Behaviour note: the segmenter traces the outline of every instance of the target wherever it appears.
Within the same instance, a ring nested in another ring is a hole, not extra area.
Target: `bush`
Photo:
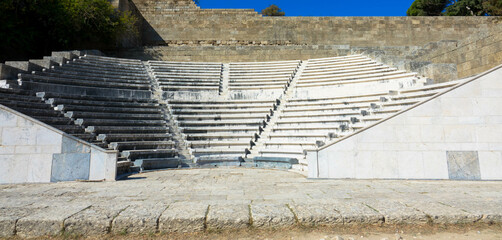
[[[48,55],[51,51],[58,50],[85,49],[105,49],[117,47],[118,38],[128,35],[138,35],[136,27],[137,18],[128,12],[122,13],[115,10],[107,0],[1,0],[0,5],[0,49],[0,61],[33,58]]]

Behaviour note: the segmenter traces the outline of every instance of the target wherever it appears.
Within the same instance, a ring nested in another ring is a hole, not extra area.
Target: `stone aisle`
[[[447,224],[502,223],[502,182],[360,180],[309,180],[296,173],[276,170],[233,168],[198,169],[149,172],[131,176],[129,179],[115,182],[72,182],[45,184],[0,185],[0,237],[16,235],[23,237],[64,234],[101,235],[112,233],[133,233],[146,234],[158,232],[184,232],[249,228],[279,228],[297,225],[311,226],[318,225],[378,225],[401,224]]]

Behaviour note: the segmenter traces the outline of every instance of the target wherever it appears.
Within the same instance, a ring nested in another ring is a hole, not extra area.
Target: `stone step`
[[[184,87],[190,88],[195,87],[198,89],[200,86],[200,88],[205,87],[218,87],[219,89],[219,82],[207,83],[209,82],[173,82],[159,81],[159,85],[162,87],[166,87],[167,88],[172,87],[176,88],[179,87],[183,88]]]
[[[373,74],[355,75],[343,76],[322,78],[308,79],[309,80],[300,78],[297,84],[298,86],[303,85],[309,85],[317,83],[322,83],[326,84],[330,82],[335,82],[350,81],[352,80],[357,81],[361,81],[366,80],[371,81],[376,79],[379,80],[387,80],[391,79],[411,77],[415,77],[417,75],[414,73],[408,73],[405,71],[390,71],[392,72],[371,73]]]
[[[290,141],[284,142],[286,141],[269,140],[271,141],[266,141],[262,143],[265,146],[300,146],[313,147],[317,146],[316,143],[317,142],[303,141]]]
[[[85,134],[85,130],[83,127],[76,125],[51,125],[54,127],[67,133],[72,134]]]
[[[226,126],[222,127],[218,126],[205,126],[201,127],[181,127],[180,129],[182,132],[187,134],[192,133],[208,133],[227,132],[242,132],[253,133],[258,131],[258,128],[255,126]]]
[[[230,80],[242,80],[261,79],[274,79],[281,80],[285,79],[290,80],[293,74],[294,73],[290,73],[286,74],[279,74],[261,75],[257,74],[251,75],[236,75],[230,76]]]
[[[260,72],[261,69],[263,72],[284,71],[290,71],[294,70],[298,67],[298,63],[292,63],[294,64],[276,66],[272,65],[271,66],[265,65],[251,66],[253,65],[243,66],[230,66],[230,69],[229,69],[231,73],[240,72]]]
[[[135,103],[157,103],[157,101],[153,99],[149,98],[136,98],[114,97],[105,96],[89,95],[79,95],[57,92],[59,93],[49,92],[37,92],[36,95],[41,98],[46,100],[51,98],[64,99],[80,100],[87,101],[92,101],[115,102],[122,102],[126,103],[130,102]]]
[[[156,80],[160,83],[166,82],[185,83],[198,83],[196,84],[203,83],[210,83],[219,84],[221,79],[203,79],[195,78],[191,79],[185,78],[178,79],[170,78],[156,78]]]
[[[165,120],[134,120],[112,119],[92,119],[88,118],[82,119],[83,118],[79,118],[75,120],[75,124],[85,126],[165,126],[166,123]]]
[[[187,109],[181,108],[179,109],[174,109],[173,108],[172,113],[176,115],[187,114],[248,114],[246,113],[253,114],[265,114],[265,115],[269,113],[271,108],[251,109],[247,108],[239,109],[207,109],[203,108],[199,109]]]
[[[87,54],[82,57],[83,58],[88,59],[92,59],[98,61],[106,62],[119,63],[120,63],[141,64],[141,60],[131,59],[121,58],[109,57]]]
[[[46,71],[44,72],[36,72],[34,73],[41,76],[54,77],[61,78],[74,79],[78,79],[91,81],[110,82],[122,83],[141,84],[149,84],[148,80],[143,78],[133,79],[116,78],[99,77],[86,76],[80,75],[76,73],[69,73],[71,74],[62,73],[55,71]]]
[[[5,99],[0,99],[0,104],[2,104],[8,106],[12,108],[18,108],[25,109],[23,108],[30,109],[41,109],[52,110],[52,108],[50,105],[40,102],[34,102],[13,100]]]
[[[379,70],[384,69],[396,69],[394,68],[390,68],[387,66],[380,64],[368,64],[368,65],[352,67],[349,67],[341,69],[334,70],[330,69],[326,69],[317,71],[307,71],[302,72],[302,77],[316,76],[319,75],[335,74],[346,73],[355,73],[363,71]]]
[[[308,73],[309,72],[313,72],[325,70],[340,70],[354,68],[367,66],[382,65],[372,60],[361,60],[359,61],[349,62],[333,64],[309,65],[306,66],[304,72]]]
[[[351,98],[343,98],[321,99],[312,99],[309,101],[299,101],[295,102],[290,100],[286,105],[286,109],[283,111],[293,111],[298,110],[303,111],[316,110],[316,108],[326,108],[331,109],[333,106],[336,110],[338,108],[343,109],[347,109],[354,108],[354,109],[367,107],[372,103],[376,103],[381,102],[382,98],[383,97],[388,95],[384,94],[378,96],[374,96],[364,97],[366,96]]]
[[[284,65],[299,64],[300,61],[298,60],[289,60],[287,61],[277,61],[259,62],[236,62],[230,63],[230,66],[231,68],[235,66],[271,66]]]
[[[48,117],[38,116],[34,116],[34,118],[40,121],[50,125],[68,125],[73,124],[73,121],[71,119],[64,117]]]
[[[72,134],[72,136],[73,136],[88,142],[93,142],[95,140],[95,136],[88,134]]]
[[[19,76],[20,78],[21,86],[23,81],[30,81],[46,83],[52,83],[65,85],[94,87],[105,88],[128,89],[149,90],[151,87],[147,84],[130,84],[111,82],[96,81],[92,81],[77,79],[73,79],[52,77],[36,75],[28,74],[22,74],[22,72]]]
[[[275,78],[277,79],[271,78],[252,79],[247,78],[243,79],[231,79],[233,78],[229,79],[229,83],[233,84],[236,83],[248,83],[250,84],[255,83],[259,84],[266,83],[279,83],[284,84],[290,81],[292,79],[288,78]]]
[[[121,134],[130,133],[167,133],[169,132],[169,128],[164,126],[89,126],[86,128],[86,132],[92,133],[105,134],[114,134],[123,133]]]
[[[218,148],[212,147],[214,148],[199,148],[191,149],[193,154],[196,156],[205,155],[211,155],[230,154],[238,154],[243,155],[245,154],[245,150],[242,148]]]
[[[275,90],[280,92],[285,90],[285,88],[287,85],[288,84],[284,84],[282,85],[266,85],[248,86],[232,86],[234,85],[229,86],[229,90],[236,91],[255,90],[255,91],[262,90]]]
[[[0,99],[6,101],[10,101],[17,102],[15,101],[28,102],[39,103],[43,103],[41,99],[37,97],[28,95],[19,95],[14,92],[4,92],[0,91]]]
[[[158,133],[154,134],[100,134],[96,137],[98,141],[109,142],[117,142],[138,141],[167,141],[171,140],[172,135],[171,134],[163,133]]]
[[[159,113],[160,109],[158,108],[150,108],[116,107],[107,107],[79,105],[57,105],[55,108],[56,110],[68,112],[69,111],[95,112],[120,113],[133,113],[150,114],[154,114]]]
[[[150,66],[157,67],[192,67],[211,68],[220,68],[221,70],[222,63],[208,62],[182,62],[162,61],[151,61],[151,60],[147,62],[149,62]]]
[[[328,131],[335,132],[340,130],[340,125],[338,124],[328,125],[330,124],[310,124],[306,126],[274,126],[272,130],[270,131],[275,132],[281,134],[286,134],[286,132],[295,132],[299,133],[302,132],[321,133],[325,134]]]
[[[63,69],[70,72],[74,72],[85,73],[89,72],[95,74],[111,77],[116,76],[138,77],[147,77],[147,73],[132,73],[125,70],[121,70],[109,69],[105,70],[98,68],[94,68],[86,66],[81,66],[77,64],[66,64],[62,66],[55,66],[51,69]]]
[[[241,120],[236,120],[234,121],[230,120],[210,121],[182,121],[179,123],[180,127],[195,126],[223,126],[240,125],[253,126],[257,126],[261,125],[263,120],[262,121],[254,119],[243,119]]]
[[[170,85],[166,86],[165,85],[161,85],[162,90],[165,91],[219,91],[219,86],[202,86],[184,85],[178,86],[174,85]]]
[[[154,71],[154,76],[159,77],[163,77],[182,78],[188,78],[192,77],[205,78],[220,78],[221,76],[221,72],[213,72],[215,73],[207,72],[195,72],[197,73],[191,72],[168,72],[158,71]]]
[[[100,61],[97,61],[83,57],[81,57],[81,58],[73,60],[73,63],[82,65],[83,66],[88,66],[101,68],[108,69],[113,69],[130,70],[131,72],[146,73],[146,68],[141,63],[139,64],[134,64],[112,63]]]
[[[97,79],[106,80],[110,79],[121,80],[128,81],[126,80],[137,81],[143,81],[147,82],[148,80],[146,76],[132,76],[116,75],[112,75],[110,76],[92,72],[86,71],[75,71],[68,68],[53,68],[45,72],[48,72],[46,73],[62,74],[66,75],[71,76],[91,77]]]
[[[31,108],[19,107],[15,105],[6,104],[1,100],[0,99],[0,104],[10,107],[20,112],[29,116],[36,117],[34,116],[47,117],[65,117],[62,113],[58,111],[54,111],[53,109],[49,109]]]
[[[193,120],[212,120],[216,121],[223,120],[247,119],[251,119],[260,120],[266,119],[266,117],[260,114],[259,115],[255,114],[209,114],[205,115],[176,115],[175,117],[178,121]]]
[[[261,78],[270,77],[274,78],[281,77],[291,77],[294,73],[293,69],[289,69],[285,70],[265,71],[256,70],[258,71],[240,72],[234,72],[230,71],[229,73],[231,78]]]
[[[254,135],[253,133],[242,133],[232,132],[226,133],[222,133],[198,134],[191,133],[189,134],[185,134],[188,141],[197,141],[215,139],[221,140],[226,139],[245,139],[249,140],[253,139]]]
[[[273,86],[277,86],[280,88],[284,88],[287,84],[287,80],[283,81],[279,81],[265,82],[236,82],[230,81],[229,85],[230,85],[229,87],[234,89],[240,87],[247,87],[245,86],[252,87],[257,87],[257,85],[262,86],[269,86],[269,87]]]
[[[247,104],[247,103],[238,104],[234,104],[230,101],[226,104],[218,103],[202,102],[199,104],[179,104],[172,102],[170,102],[170,107],[173,109],[181,109],[179,108],[188,109],[234,109],[255,108],[271,108],[273,104],[267,102],[263,103],[260,102]]]
[[[319,111],[321,112],[316,111],[300,112],[295,112],[287,114],[283,114],[279,116],[279,119],[298,118],[316,118],[331,117],[335,117],[356,116],[361,116],[361,112],[360,110],[357,110],[353,111],[345,111],[329,112]]]
[[[299,84],[296,86],[297,88],[318,87],[323,87],[333,85],[357,84],[371,83],[372,82],[386,83],[392,80],[393,81],[406,81],[411,82],[415,80],[415,75],[413,74],[407,73],[409,74],[396,75],[384,77],[378,77],[359,79],[351,80],[347,80],[327,81],[316,83],[311,83]]]
[[[134,166],[140,167],[141,171],[146,170],[160,169],[169,168],[178,168],[181,164],[181,159],[177,158],[151,158],[149,159],[136,159],[134,162]]]
[[[374,74],[385,73],[389,74],[390,73],[402,73],[407,71],[398,71],[397,69],[393,68],[382,68],[380,69],[361,70],[353,71],[334,71],[329,73],[313,75],[309,75],[307,76],[302,74],[301,78],[300,79],[301,81],[305,81],[315,79],[335,78],[336,77],[349,77],[368,76]]]
[[[176,149],[147,149],[143,150],[128,150],[120,152],[120,156],[128,159],[132,161],[136,159],[158,158],[171,158],[176,157],[178,153]]]
[[[72,111],[68,111],[63,115],[69,118],[78,119],[76,118],[93,119],[110,119],[133,120],[162,120],[165,118],[160,114],[162,113],[152,114],[135,114],[117,113],[95,112],[88,112]]]
[[[151,103],[145,102],[147,103],[129,102],[120,102],[100,101],[76,99],[53,98],[46,99],[46,103],[50,104],[54,106],[61,105],[95,106],[107,107],[136,108],[149,108],[158,109],[160,104],[156,103]]]
[[[276,125],[286,125],[297,124],[312,124],[317,123],[321,124],[336,123],[342,124],[351,122],[351,120],[347,118],[342,118],[338,117],[340,118],[334,118],[316,119],[318,118],[312,119],[311,118],[305,119],[296,118],[290,119],[279,119],[276,123]]]
[[[130,141],[128,142],[112,142],[109,144],[109,148],[112,149],[121,151],[128,150],[134,150],[155,149],[174,149],[176,144],[172,141]]]
[[[191,148],[202,148],[219,147],[223,147],[240,146],[245,148],[250,146],[250,141],[243,140],[239,140],[235,141],[236,140],[232,141],[192,141],[188,142],[188,146]]]

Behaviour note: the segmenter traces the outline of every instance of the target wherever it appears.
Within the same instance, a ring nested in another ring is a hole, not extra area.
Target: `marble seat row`
[[[268,101],[263,100],[251,101],[175,101],[168,101],[169,109],[174,116],[193,155],[200,158],[209,157],[240,157],[246,155],[246,149],[251,148],[253,141],[256,141],[257,132],[267,124],[271,114],[276,106],[276,102],[272,100]]]
[[[170,92],[181,92],[179,91],[188,92],[206,92],[216,94],[220,92],[222,73],[222,63],[189,63],[173,62],[149,61],[148,63],[154,77],[163,91]]]
[[[257,155],[267,157],[293,157],[302,160],[305,150],[314,149],[328,143],[349,135],[353,133],[376,123],[411,106],[431,97],[456,85],[458,81],[446,83],[406,88],[384,92],[376,91],[368,94],[340,96],[325,98],[294,98],[289,100],[278,114],[278,118],[271,128],[269,133],[258,141],[260,145]]]
[[[88,55],[86,55],[66,62],[59,66],[53,66],[49,69],[44,69],[41,71],[34,71],[30,73],[19,73],[19,85],[29,82],[61,85],[70,86],[76,86],[102,88],[124,89],[139,90],[150,90],[150,84],[147,73],[143,65],[140,61],[131,61]]]
[[[6,106],[52,126],[69,134],[71,134],[86,141],[92,141],[93,137],[92,134],[86,133],[84,127],[73,124],[72,120],[60,112],[51,107],[51,105],[47,104],[33,92],[25,90],[15,89],[8,89],[0,88],[0,104]]]
[[[167,158],[175,156],[177,152],[162,111],[163,106],[153,100],[136,101],[131,99],[78,96],[59,94],[43,93],[39,93],[39,97],[43,99],[55,109],[71,120],[75,125],[84,128],[85,132],[93,136],[91,142],[102,147],[110,149],[119,150],[121,159],[126,160],[133,161],[139,158]]]

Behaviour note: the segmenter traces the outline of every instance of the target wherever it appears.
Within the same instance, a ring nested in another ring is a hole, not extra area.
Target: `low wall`
[[[466,180],[502,180],[502,108],[500,104],[502,100],[502,65],[495,69],[443,94],[383,121],[363,131],[347,137],[335,143],[307,153],[310,178],[344,178],[367,179],[443,179]]]
[[[22,183],[35,182],[40,183],[81,180],[115,180],[117,155],[117,151],[108,151],[78,139],[39,121],[4,106],[0,104],[0,184],[9,183]]]

